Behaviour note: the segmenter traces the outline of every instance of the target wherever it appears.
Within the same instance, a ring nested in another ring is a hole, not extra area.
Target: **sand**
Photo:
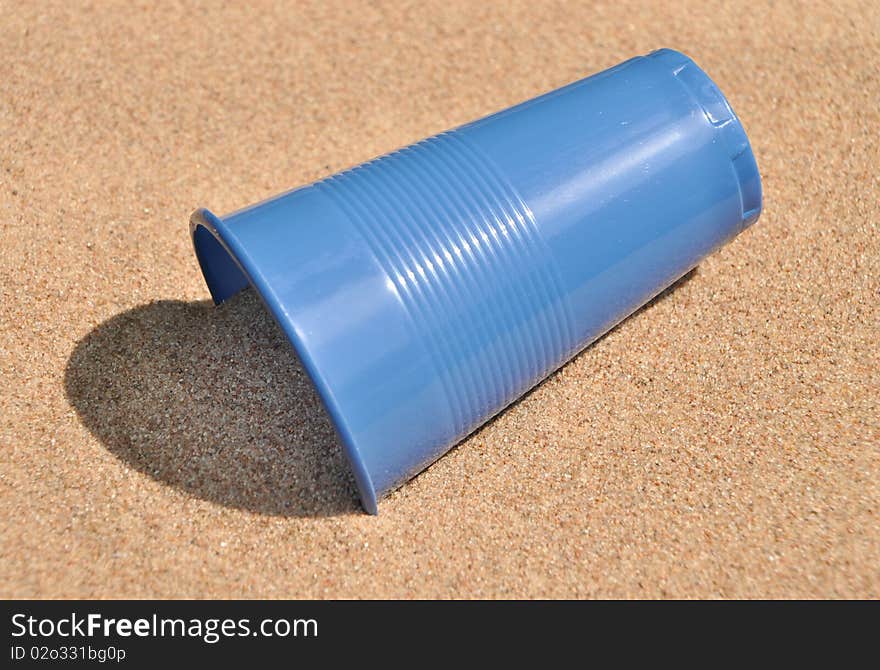
[[[865,3],[468,3],[268,4],[257,9],[168,3],[0,3],[0,577],[0,597],[880,597],[880,229],[880,12]],[[191,249],[187,226],[192,209],[232,210],[663,46],[691,54],[727,92],[747,128],[764,178],[765,212],[760,222],[382,504],[378,518],[364,515],[331,428],[289,347],[250,290],[213,310]]]

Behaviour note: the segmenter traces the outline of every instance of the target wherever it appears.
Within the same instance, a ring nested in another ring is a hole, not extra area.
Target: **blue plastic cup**
[[[511,108],[222,218],[202,209],[193,214],[191,229],[196,252],[214,301],[219,304],[249,284],[256,289],[285,332],[315,384],[351,461],[365,510],[377,513],[377,498],[409,479],[757,219],[763,203],[758,169],[743,127],[719,89],[691,59],[672,50],[659,50]]]

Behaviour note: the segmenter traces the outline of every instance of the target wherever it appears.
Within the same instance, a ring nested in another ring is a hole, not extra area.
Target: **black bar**
[[[32,665],[140,665],[145,663],[216,662],[241,664],[271,658],[307,659],[317,652],[324,659],[350,655],[370,663],[395,660],[417,648],[432,658],[453,658],[475,648],[509,656],[530,650],[546,656],[573,654],[599,662],[599,650],[612,650],[616,661],[633,660],[640,655],[655,654],[657,658],[680,658],[706,647],[727,659],[758,660],[744,653],[744,645],[765,647],[759,659],[767,661],[777,649],[782,660],[838,635],[840,654],[874,637],[878,612],[877,603],[570,602],[213,601],[5,601],[2,609],[7,643],[1,667]]]

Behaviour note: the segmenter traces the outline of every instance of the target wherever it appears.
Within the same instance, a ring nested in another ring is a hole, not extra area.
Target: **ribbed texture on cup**
[[[491,162],[455,131],[439,135],[324,180],[317,185],[343,210],[360,233],[387,274],[408,313],[413,336],[422,340],[428,349],[447,396],[456,434],[464,435],[532,386],[572,355],[575,343],[571,315],[549,252],[536,227],[531,212]]]

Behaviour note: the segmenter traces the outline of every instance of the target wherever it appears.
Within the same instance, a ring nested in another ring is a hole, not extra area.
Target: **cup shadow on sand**
[[[155,479],[209,501],[262,514],[290,516],[324,516],[359,512],[355,484],[330,422],[313,387],[282,332],[252,290],[246,290],[216,309],[211,302],[161,301],[131,309],[103,322],[78,343],[68,362],[65,377],[66,394],[85,425],[119,459]]]
[[[282,332],[252,289],[245,290],[216,309],[210,302],[159,301],[120,313],[99,325],[77,343],[65,371],[65,393],[86,427],[120,460],[148,476],[207,501],[260,514],[305,517],[326,517],[360,512],[355,483],[331,423],[312,384]],[[695,268],[639,310],[636,315],[661,301],[694,277]]]

